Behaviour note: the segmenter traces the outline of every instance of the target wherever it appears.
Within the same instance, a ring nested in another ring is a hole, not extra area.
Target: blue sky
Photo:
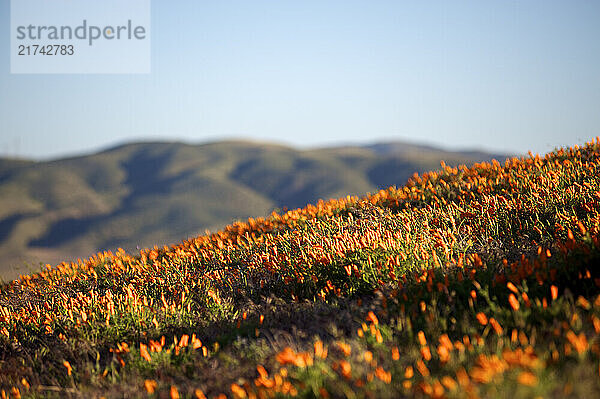
[[[336,1],[331,0],[215,1],[152,1],[152,73],[147,75],[10,75],[10,1],[0,1],[0,154],[43,159],[94,151],[123,142],[142,140],[180,140],[195,143],[236,137],[273,141],[304,147],[398,139],[437,144],[447,148],[473,148],[517,152],[547,152],[557,146],[579,144],[600,134],[600,1]]]

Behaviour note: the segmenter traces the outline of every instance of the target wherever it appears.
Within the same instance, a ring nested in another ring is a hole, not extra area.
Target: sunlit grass
[[[598,141],[580,148],[560,149],[551,154],[457,168],[447,167],[411,179],[405,187],[387,189],[361,198],[349,197],[231,225],[222,231],[168,247],[145,250],[133,256],[124,252],[98,254],[86,261],[54,266],[1,287],[0,296],[0,387],[3,396],[163,397],[410,397],[600,397],[600,217],[600,145]]]

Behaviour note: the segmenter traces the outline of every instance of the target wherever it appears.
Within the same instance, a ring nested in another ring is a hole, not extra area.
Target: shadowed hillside
[[[334,198],[374,191],[393,185],[403,185],[413,173],[437,168],[441,159],[452,165],[496,158],[502,161],[505,156],[478,152],[450,152],[430,147],[401,143],[385,143],[362,147],[343,147],[308,150],[303,151],[278,145],[234,141],[195,145],[176,143],[144,143],[123,145],[92,155],[46,162],[0,160],[0,275],[6,280],[39,269],[39,262],[55,264],[61,261],[85,257],[102,250],[122,247],[129,251],[150,246],[167,244],[204,232],[206,228],[214,231],[236,220],[259,215],[266,215],[275,209],[301,207],[322,198]]]

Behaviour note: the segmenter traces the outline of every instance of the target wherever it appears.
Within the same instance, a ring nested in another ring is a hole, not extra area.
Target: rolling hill
[[[0,160],[0,276],[7,280],[39,269],[40,263],[56,264],[62,261],[88,257],[97,252],[121,247],[129,251],[156,245],[160,246],[199,234],[207,229],[214,231],[236,220],[268,214],[275,209],[301,207],[322,198],[334,198],[374,191],[393,185],[403,185],[414,172],[421,172],[437,167],[442,159],[450,165],[466,164],[495,158],[502,161],[507,155],[478,152],[451,152],[432,147],[399,142],[305,150],[301,150],[272,144],[232,141],[195,145],[176,143],[138,143],[123,145],[90,155],[43,162],[4,159]]]
[[[174,399],[341,398],[600,398],[600,140],[561,150],[545,155],[455,167],[443,164],[436,170],[411,177],[404,186],[387,188],[366,196],[334,199],[229,225],[223,229],[168,246],[129,254],[123,251],[102,253],[83,261],[60,264],[0,286],[0,396],[11,398],[169,398]]]

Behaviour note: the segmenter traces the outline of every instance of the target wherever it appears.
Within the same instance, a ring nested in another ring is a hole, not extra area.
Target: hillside
[[[347,197],[233,224],[218,232],[197,237],[172,246],[131,253],[102,253],[79,263],[65,263],[2,286],[0,294],[0,394],[14,397],[48,397],[271,398],[275,397],[370,398],[600,397],[600,138],[585,146],[561,149],[550,154],[463,167],[447,167],[411,178],[405,186],[386,189],[364,197]]]
[[[40,262],[54,264],[64,260],[75,260],[103,250],[115,250],[120,247],[129,251],[156,245],[160,246],[198,235],[207,229],[215,231],[236,220],[242,220],[252,216],[266,216],[274,209],[302,207],[319,199],[371,192],[393,185],[403,185],[411,174],[438,167],[441,158],[450,164],[469,164],[476,161],[506,158],[499,154],[449,152],[434,148],[403,143],[389,143],[363,147],[326,148],[302,151],[281,146],[244,142],[220,142],[202,145],[190,145],[178,143],[142,143],[119,146],[97,154],[47,162],[0,160],[0,276],[7,280],[22,274],[38,271]]]

